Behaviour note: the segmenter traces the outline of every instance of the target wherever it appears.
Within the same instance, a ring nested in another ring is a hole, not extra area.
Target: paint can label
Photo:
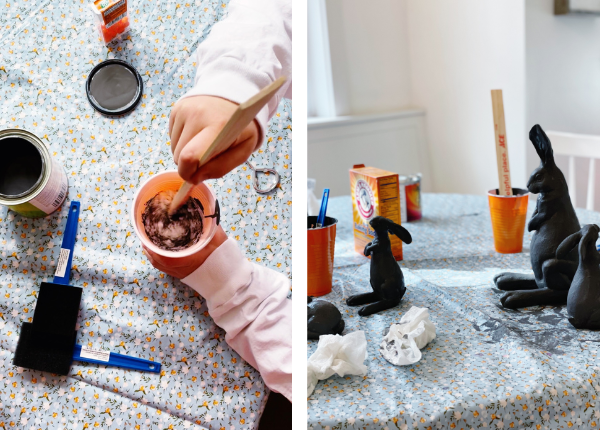
[[[405,224],[408,220],[407,216],[406,197],[406,190],[405,185],[400,184],[400,196],[401,216],[401,222]]]
[[[54,160],[52,160],[52,170],[48,182],[42,191],[34,198],[29,202],[33,205],[47,214],[54,212],[64,201],[67,193],[68,185],[67,177],[62,167]]]
[[[405,185],[406,203],[407,221],[413,221],[418,220],[422,218],[421,198],[420,185],[420,180],[412,184]]]

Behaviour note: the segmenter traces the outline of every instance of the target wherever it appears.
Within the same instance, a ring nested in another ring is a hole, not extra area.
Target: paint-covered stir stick
[[[512,196],[512,191],[506,134],[505,120],[502,90],[491,90],[494,125],[495,140],[496,146],[497,164],[499,180],[499,195],[508,196]]]

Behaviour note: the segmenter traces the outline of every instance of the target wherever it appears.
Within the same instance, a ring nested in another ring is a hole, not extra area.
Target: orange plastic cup
[[[330,293],[332,289],[332,283],[336,230],[337,219],[329,217],[325,217],[325,224],[323,228],[311,229],[311,225],[316,225],[317,220],[317,216],[308,216],[308,242],[307,246],[308,250],[307,262],[308,272],[308,284],[307,288],[308,296],[321,296]]]
[[[524,230],[529,197],[528,190],[513,188],[513,196],[504,196],[498,195],[498,189],[490,190],[488,196],[494,240],[495,250],[500,253],[518,253],[522,251],[523,243]]]
[[[193,188],[190,196],[196,198],[200,201],[205,212],[202,216],[203,226],[203,232],[198,242],[190,247],[180,251],[169,251],[161,249],[150,240],[145,231],[142,220],[142,215],[145,209],[146,203],[148,201],[161,191],[168,190],[177,191],[183,182],[183,180],[176,171],[167,171],[154,175],[139,188],[134,198],[131,213],[133,229],[144,246],[159,255],[171,258],[183,258],[194,254],[205,247],[212,239],[216,232],[218,224],[217,218],[205,217],[204,215],[212,215],[215,211],[219,212],[218,203],[214,191],[202,182]]]

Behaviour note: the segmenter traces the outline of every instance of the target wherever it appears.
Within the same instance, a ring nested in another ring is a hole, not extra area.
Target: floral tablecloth
[[[333,292],[321,298],[336,303],[346,322],[345,333],[364,329],[368,343],[367,376],[333,377],[319,383],[308,401],[308,429],[471,429],[476,428],[591,429],[600,427],[600,369],[598,361],[600,333],[587,330],[575,330],[567,320],[566,307],[533,307],[514,311],[502,308],[499,301],[502,294],[493,284],[493,276],[503,270],[530,273],[529,246],[531,235],[526,232],[523,253],[504,255],[494,252],[487,197],[443,194],[425,194],[423,198],[424,216],[422,220],[405,224],[413,238],[413,243],[404,247],[404,261],[400,262],[408,291],[398,307],[369,317],[359,317],[357,309],[346,306],[345,299],[352,294],[369,291],[369,260],[355,253],[353,247],[351,204],[349,197],[332,198],[327,215],[338,218]],[[386,331],[392,323],[399,323],[401,315],[413,306],[430,308],[430,318],[437,328],[437,338],[424,349],[421,361],[411,366],[393,366],[380,355],[379,346]],[[600,213],[577,209],[580,224],[600,223]],[[309,356],[316,349],[317,341],[308,341]],[[535,203],[530,202],[528,219]]]
[[[107,46],[100,42],[86,1],[10,0],[0,5],[0,129],[19,127],[39,135],[69,176],[69,194],[62,210],[44,219],[26,219],[0,206],[0,428],[73,429],[100,427],[110,429],[187,428],[255,429],[269,393],[258,373],[230,349],[207,312],[204,300],[184,285],[148,265],[130,224],[129,211],[134,193],[141,182],[160,171],[175,168],[169,149],[168,120],[171,105],[192,85],[195,69],[191,56],[215,23],[227,15],[228,1],[129,0],[131,37]],[[79,200],[82,206],[71,283],[84,288],[79,320],[78,343],[162,362],[162,374],[144,373],[75,362],[68,377],[14,367],[12,361],[22,322],[32,318],[40,282],[52,279],[70,200]],[[222,206],[222,223],[229,235],[235,238],[251,260],[291,275],[291,103],[284,100],[269,127],[267,140],[251,160],[257,165],[277,168],[281,175],[281,187],[266,197],[254,193],[249,169],[241,167],[219,180],[211,181]],[[108,58],[120,58],[133,64],[144,78],[144,96],[139,106],[127,116],[111,119],[94,112],[84,92],[85,78],[94,65]]]

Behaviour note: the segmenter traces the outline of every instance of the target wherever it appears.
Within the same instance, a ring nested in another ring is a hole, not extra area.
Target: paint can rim
[[[139,103],[142,97],[143,91],[143,82],[140,74],[133,66],[125,61],[118,59],[108,59],[96,65],[90,72],[87,78],[85,86],[86,93],[88,100],[94,109],[104,115],[111,116],[117,116],[126,114],[133,110]],[[121,108],[114,110],[106,109],[99,104],[91,93],[91,84],[93,77],[99,70],[109,65],[119,65],[126,68],[132,72],[137,82],[137,90],[135,95],[131,102]]]
[[[10,206],[22,204],[28,202],[33,199],[42,192],[48,181],[51,175],[52,169],[52,161],[49,150],[45,143],[34,134],[26,130],[14,128],[8,129],[0,130],[0,140],[11,138],[20,138],[25,140],[32,144],[37,149],[40,154],[42,165],[42,171],[37,181],[31,188],[24,192],[17,195],[8,195],[0,193],[0,205]]]

